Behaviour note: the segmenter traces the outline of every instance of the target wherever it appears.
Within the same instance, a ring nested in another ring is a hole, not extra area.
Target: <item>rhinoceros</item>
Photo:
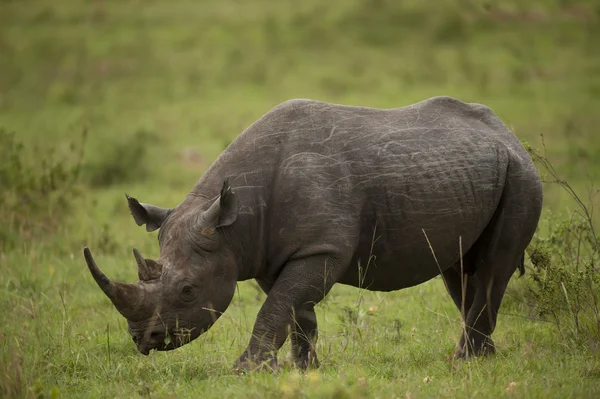
[[[255,279],[267,296],[258,314],[248,346],[235,363],[238,370],[277,365],[277,351],[290,336],[293,359],[300,368],[319,365],[315,351],[318,325],[314,309],[336,282],[375,291],[392,291],[414,286],[441,275],[452,300],[463,311],[465,326],[453,355],[456,359],[493,353],[495,349],[491,336],[507,284],[517,268],[523,273],[524,252],[537,228],[542,205],[541,180],[527,151],[489,107],[446,97],[434,97],[406,107],[383,109],[339,105],[305,99],[289,100],[275,107],[241,133],[212,164],[181,203],[170,209],[145,204],[127,195],[128,206],[137,225],[145,225],[148,232],[158,229],[159,259],[146,259],[134,248],[140,282],[131,285],[112,281],[98,268],[87,246],[83,255],[96,282],[128,322],[128,330],[140,352],[171,350],[194,340],[209,328],[229,306],[239,281]]]

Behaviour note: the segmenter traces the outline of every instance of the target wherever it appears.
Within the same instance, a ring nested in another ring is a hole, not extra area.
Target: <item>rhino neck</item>
[[[268,240],[277,233],[266,227],[275,216],[269,214],[269,206],[274,195],[272,191],[280,155],[280,143],[282,139],[269,128],[264,126],[262,119],[248,128],[233,141],[213,163],[188,194],[188,198],[197,198],[206,201],[213,200],[218,197],[224,180],[228,179],[233,191],[237,197],[239,209],[238,218],[233,225],[222,229],[228,240],[228,244],[236,258],[239,270],[239,281],[260,277],[266,273]]]
[[[244,187],[232,185],[238,202],[239,212],[236,221],[230,226],[219,228],[217,231],[220,248],[226,251],[235,259],[238,271],[237,281],[252,279],[262,274],[265,262],[265,210],[266,204],[262,196],[256,196],[257,192]],[[209,179],[205,176],[187,197],[180,207],[194,209],[193,214],[197,214],[206,210],[218,197],[220,187],[222,183],[222,179]]]
[[[244,213],[244,199],[240,198],[242,212],[238,216],[238,218],[232,226],[222,229],[221,237],[235,258],[238,269],[238,281],[242,281],[255,278],[261,275],[264,269],[265,261],[265,237],[264,208],[253,209],[251,212]]]

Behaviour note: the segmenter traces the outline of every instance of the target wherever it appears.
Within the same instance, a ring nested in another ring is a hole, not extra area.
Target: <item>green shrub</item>
[[[593,222],[593,194],[590,194],[589,205],[585,204],[568,183],[560,178],[548,159],[529,148],[530,152],[542,171],[544,179],[547,183],[559,185],[570,194],[576,206],[567,219],[550,214],[544,220],[548,227],[544,237],[538,230],[529,248],[528,252],[532,267],[529,286],[535,310],[539,316],[552,318],[564,337],[577,342],[600,343],[600,276],[598,268],[600,264],[600,241],[596,234]]]
[[[155,133],[144,130],[139,130],[132,134],[125,135],[115,141],[107,143],[103,143],[104,147],[101,152],[101,156],[92,161],[86,162],[84,173],[85,180],[93,187],[105,187],[125,182],[147,178],[150,165],[146,162],[149,143],[156,142],[158,138]]]
[[[579,213],[574,213],[570,219],[562,221],[555,217],[548,218],[550,228],[548,237],[536,237],[529,251],[529,255],[533,268],[531,275],[533,284],[531,286],[537,313],[541,316],[549,316],[555,321],[561,331],[575,338],[600,340],[600,315],[599,308],[600,276],[597,269],[598,261],[598,253],[595,247],[595,239],[591,234],[587,221]]]
[[[79,147],[72,142],[67,152],[58,153],[56,149],[27,148],[15,138],[15,134],[0,129],[0,222],[3,227],[0,231],[0,253],[20,242],[29,240],[43,233],[50,233],[62,222],[73,200],[79,193],[77,185],[83,158],[83,144]]]

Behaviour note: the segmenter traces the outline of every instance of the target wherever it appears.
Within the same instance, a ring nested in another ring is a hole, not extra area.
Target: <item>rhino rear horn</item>
[[[84,247],[84,256],[88,267],[97,284],[111,301],[115,307],[123,316],[129,320],[143,320],[149,316],[144,308],[144,302],[145,296],[143,288],[136,284],[125,284],[111,281],[100,269],[97,265],[88,247]]]
[[[151,259],[145,259],[135,247],[133,253],[137,263],[138,267],[138,276],[141,281],[146,281],[150,280],[157,279],[161,276],[162,272],[162,268],[161,264],[156,262]]]
[[[153,231],[161,227],[161,226],[173,210],[174,209],[161,208],[153,205],[141,203],[136,199],[126,194],[126,197],[128,202],[128,206],[134,219],[138,226],[146,225],[146,230],[149,232]]]

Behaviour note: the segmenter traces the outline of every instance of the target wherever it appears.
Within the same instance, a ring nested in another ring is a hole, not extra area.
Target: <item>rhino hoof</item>
[[[251,358],[244,353],[235,363],[233,369],[237,374],[241,376],[245,375],[250,372],[259,371],[265,371],[272,372],[278,370],[278,365],[276,357],[269,357],[262,360],[255,358]]]
[[[312,369],[316,369],[320,367],[320,363],[317,358],[316,353],[313,351],[310,352],[304,356],[295,359],[295,363],[296,367],[302,370]]]
[[[474,343],[468,347],[465,344],[461,345],[459,344],[454,351],[451,358],[452,361],[459,360],[466,360],[470,358],[480,357],[485,356],[491,355],[495,353],[495,347],[493,341],[489,337],[484,339],[482,343]]]

